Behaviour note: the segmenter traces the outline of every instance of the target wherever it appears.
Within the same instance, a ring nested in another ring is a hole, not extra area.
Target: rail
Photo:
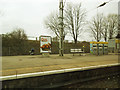
[[[32,88],[49,88],[60,87],[68,85],[77,83],[86,81],[93,80],[101,78],[120,74],[120,64],[116,63],[117,64],[111,64],[103,65],[93,66],[78,68],[65,69],[59,70],[49,71],[33,73],[21,74],[20,74],[16,76],[17,75],[6,76],[0,77],[1,80],[2,78],[2,82],[3,88],[29,88],[27,87]],[[34,84],[33,82],[34,80]]]

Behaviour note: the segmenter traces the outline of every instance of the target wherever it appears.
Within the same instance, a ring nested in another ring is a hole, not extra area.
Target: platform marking
[[[58,70],[48,71],[40,72],[32,73],[20,74],[16,75],[4,76],[0,76],[0,80],[4,80],[15,79],[23,78],[32,76],[32,77],[36,76],[40,76],[54,74],[63,73],[68,72],[81,70],[85,70],[92,69],[96,68],[105,67],[113,66],[120,65],[120,63],[116,63],[114,64],[107,64],[103,65],[91,66],[78,68],[64,69]]]

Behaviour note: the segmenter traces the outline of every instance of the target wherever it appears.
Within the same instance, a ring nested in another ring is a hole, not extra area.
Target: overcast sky
[[[48,28],[45,28],[44,21],[45,19],[51,12],[58,11],[59,7],[59,0],[0,0],[0,33],[6,34],[4,33],[11,32],[14,28],[18,27],[23,28],[28,36],[32,36],[39,37],[41,35],[50,35],[54,36],[55,35],[51,32],[46,29]],[[82,2],[82,7],[86,9],[87,12],[88,10],[87,16],[87,20],[91,20],[92,17],[96,15],[97,11],[96,7],[106,1],[110,1],[108,0],[66,0],[66,1],[65,6],[67,2],[78,3]],[[110,13],[114,13],[117,14],[118,12],[118,1],[120,0],[111,0],[111,2],[107,3],[105,6],[98,9],[98,13],[99,12],[105,13],[103,14],[106,15]],[[80,40],[90,41],[89,37],[89,33],[86,32],[86,33],[82,35],[79,39]],[[73,38],[70,38],[68,35],[66,38],[67,39],[69,40]]]

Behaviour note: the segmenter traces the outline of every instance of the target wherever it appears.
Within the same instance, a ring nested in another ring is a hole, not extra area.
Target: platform
[[[42,57],[42,55],[35,55],[29,56],[31,55],[25,56],[3,56],[2,59],[2,71],[1,71],[3,76],[13,75],[20,74],[30,73],[39,72],[49,71],[56,70],[66,69],[75,68],[85,67],[92,66],[104,65],[109,64],[113,64],[118,63],[118,55],[110,54],[111,55],[97,56],[86,54],[85,54],[82,56],[77,55],[77,54],[74,56],[71,55],[73,54],[65,54],[64,57],[61,57],[57,55],[50,55],[50,57]]]

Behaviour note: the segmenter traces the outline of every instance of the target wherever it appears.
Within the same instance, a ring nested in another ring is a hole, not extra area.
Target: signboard
[[[40,36],[40,53],[50,53],[51,51],[51,37],[49,36]]]
[[[108,47],[116,48],[115,47],[115,39],[112,39],[108,40],[109,44],[108,42]]]
[[[93,54],[93,45],[94,44],[90,43],[90,53]]]

